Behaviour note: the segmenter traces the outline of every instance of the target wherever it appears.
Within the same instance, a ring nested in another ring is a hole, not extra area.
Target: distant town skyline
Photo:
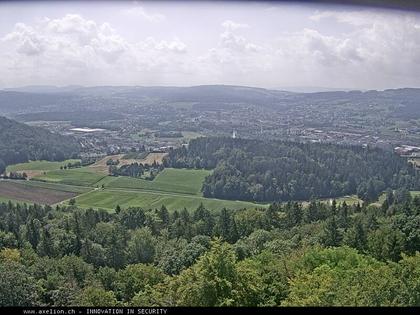
[[[321,89],[383,89],[405,87],[420,87],[420,13],[349,6],[299,4],[268,2],[264,3],[242,2],[130,2],[32,2],[0,2],[0,88],[34,85],[48,85],[65,86],[69,85],[98,86],[102,85],[187,86],[215,84],[240,85],[278,89],[317,87]]]

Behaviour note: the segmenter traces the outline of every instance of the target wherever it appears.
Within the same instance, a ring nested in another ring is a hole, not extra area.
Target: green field
[[[61,191],[67,192],[80,193],[84,193],[89,191],[93,189],[92,187],[84,186],[78,186],[63,184],[47,182],[44,182],[36,180],[31,180],[29,181],[22,181],[22,184],[29,186],[37,187],[42,188]]]
[[[149,153],[150,152],[131,152],[126,154],[121,158],[124,159],[142,159],[146,158]]]
[[[160,208],[163,204],[170,210],[181,210],[185,207],[186,209],[191,211],[196,209],[202,203],[208,209],[214,211],[218,211],[225,207],[231,209],[253,208],[257,206],[260,207],[266,207],[266,205],[260,205],[248,202],[211,199],[198,196],[191,196],[167,193],[127,190],[98,189],[81,195],[76,198],[76,204],[81,207],[86,208],[99,208],[112,211],[118,205],[124,208],[133,206],[145,208]]]
[[[43,175],[36,176],[34,179],[51,182],[70,185],[81,186],[93,186],[102,179],[107,176],[106,175],[95,173],[92,169],[84,167],[85,168],[80,168],[65,170],[56,170],[50,171]]]
[[[25,182],[25,185],[31,185],[35,187],[70,192],[79,194],[76,198],[78,206],[86,208],[90,207],[106,209],[112,211],[118,204],[122,207],[136,206],[147,208],[161,207],[163,204],[172,210],[186,208],[190,210],[196,209],[202,202],[209,210],[219,210],[224,207],[234,209],[254,207],[259,205],[248,202],[202,198],[201,187],[205,177],[209,175],[212,171],[202,170],[172,169],[168,168],[159,173],[153,181],[122,176],[116,177],[100,174],[89,168],[78,168],[76,169],[63,170],[57,169],[48,171],[44,174],[36,176],[33,180]]]
[[[72,159],[70,160],[66,160],[61,162],[39,161],[31,161],[26,163],[22,163],[11,165],[8,166],[6,170],[8,172],[14,172],[27,170],[40,171],[46,171],[59,170],[61,166],[67,165],[69,163],[81,162],[77,159]]]
[[[418,196],[420,196],[420,191],[410,191],[410,192],[413,197]]]
[[[170,210],[183,209],[194,210],[202,203],[210,210],[219,210],[224,207],[232,209],[251,208],[258,206],[267,206],[248,202],[214,199],[202,197],[201,189],[204,179],[212,172],[205,170],[192,170],[167,168],[160,172],[153,181],[123,176],[118,177],[108,176],[96,172],[92,169],[87,167],[65,170],[58,169],[66,162],[54,162],[38,161],[14,165],[14,170],[46,170],[45,174],[36,176],[34,180],[23,182],[24,185],[30,185],[36,188],[53,190],[79,194],[76,198],[77,205],[86,208],[100,208],[112,211],[119,204],[122,208],[133,206],[148,208],[158,208],[164,205]],[[361,201],[355,196],[346,196],[336,199],[339,204],[345,201],[350,205]],[[6,196],[1,196],[0,201],[6,201],[10,199]],[[326,199],[322,202],[330,202],[331,199]],[[69,202],[66,199],[63,203]],[[66,163],[76,160],[70,160]]]
[[[161,184],[165,183],[187,187],[191,193],[193,192],[198,193],[205,178],[207,176],[211,174],[211,171],[205,170],[194,170],[180,169],[166,168],[155,178],[154,182]]]
[[[205,170],[192,170],[167,168],[160,172],[153,181],[123,176],[117,177],[103,175],[87,167],[65,170],[58,169],[63,163],[39,161],[39,163],[32,162],[19,165],[14,169],[21,169],[29,167],[46,170],[45,174],[36,176],[34,180],[23,182],[24,185],[31,185],[36,188],[53,190],[78,194],[76,201],[78,206],[86,208],[100,208],[113,211],[118,204],[124,208],[132,206],[147,208],[158,208],[164,205],[170,210],[183,209],[194,210],[202,203],[210,210],[219,210],[224,207],[232,209],[253,208],[258,206],[263,207],[268,206],[248,202],[214,199],[202,197],[201,188],[203,180],[212,172]],[[350,205],[361,201],[355,196],[346,196],[336,199],[339,204],[345,201]],[[3,195],[0,200],[5,201],[10,199]],[[326,199],[322,202],[330,202],[331,199]],[[47,168],[53,169],[48,172]],[[68,199],[62,202],[67,203]]]
[[[35,176],[31,181],[22,182],[23,184],[38,188],[78,194],[76,198],[77,204],[81,207],[101,208],[112,211],[119,204],[122,208],[133,206],[148,208],[159,208],[162,204],[171,210],[186,208],[190,210],[196,209],[202,203],[210,210],[219,210],[224,207],[232,209],[251,208],[258,206],[267,206],[248,202],[214,199],[202,197],[201,189],[204,179],[212,172],[205,170],[192,170],[167,168],[160,172],[153,181],[123,176],[115,177],[98,173],[91,168],[86,167],[64,170],[59,169],[61,165],[78,160],[70,160],[62,162],[37,161],[10,166],[12,170],[43,170],[45,174]],[[338,203],[345,201],[350,205],[361,201],[355,196],[346,196],[336,199]],[[0,196],[0,201],[9,201],[8,196]],[[322,202],[330,202],[330,199],[326,199]]]
[[[122,177],[107,177],[97,183],[100,187],[102,184],[107,188],[113,189],[115,188],[138,189],[143,190],[165,192],[171,192],[192,195],[197,195],[201,196],[201,188],[204,178],[210,174],[210,171],[202,170],[196,170],[174,169],[168,168],[170,169],[165,169],[157,175],[155,179],[152,181],[147,180],[121,176]]]

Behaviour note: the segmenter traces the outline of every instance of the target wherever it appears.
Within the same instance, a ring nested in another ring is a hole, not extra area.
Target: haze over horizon
[[[127,2],[48,2],[0,3],[0,88],[7,88],[37,85],[128,86],[167,86],[234,85],[286,90],[296,88],[379,90],[408,87],[420,87],[420,13],[345,6],[274,3],[237,3]]]
[[[64,85],[60,86],[54,85],[33,85],[17,86],[4,88],[0,88],[0,91],[8,91],[31,92],[41,93],[46,92],[56,92],[73,91],[78,89],[101,88],[153,88],[157,87],[164,88],[189,88],[211,86],[241,87],[253,89],[263,89],[277,91],[282,91],[296,93],[307,93],[330,92],[340,92],[359,91],[363,92],[375,90],[376,91],[394,90],[403,89],[420,89],[420,87],[413,87],[409,86],[403,87],[395,87],[375,89],[363,89],[357,88],[355,89],[342,87],[340,88],[336,88],[317,86],[300,86],[268,87],[260,87],[230,84],[205,84],[203,85],[177,85],[179,86],[171,85],[98,85]]]

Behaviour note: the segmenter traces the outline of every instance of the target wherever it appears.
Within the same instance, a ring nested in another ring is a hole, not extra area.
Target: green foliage
[[[184,239],[173,239],[169,240],[165,238],[159,239],[155,260],[160,268],[168,275],[175,275],[194,264],[197,259],[210,248],[210,237],[199,235],[192,238],[190,242],[189,242]]]
[[[17,241],[15,236],[13,233],[2,231],[0,231],[0,249],[6,247],[6,248],[15,247],[17,246]]]
[[[192,139],[187,148],[183,147],[170,151],[168,157],[164,160],[166,166],[178,168],[214,169],[211,175],[207,176],[203,184],[202,190],[205,197],[260,201],[308,200],[314,197],[319,198],[343,196],[357,193],[359,197],[366,201],[374,201],[386,187],[412,189],[420,186],[420,178],[412,167],[403,159],[389,151],[373,148],[367,148],[320,143],[299,143],[269,140],[239,139],[216,137]],[[295,220],[301,220],[301,214],[297,212]]]
[[[253,305],[253,301],[257,288],[257,279],[253,273],[253,271],[246,268],[239,268],[235,265],[236,260],[233,249],[227,244],[218,240],[213,243],[210,251],[202,256],[194,265],[169,281],[167,286],[170,291],[167,295],[176,297],[176,306],[216,306]]]
[[[113,285],[116,292],[117,297],[121,300],[125,301],[129,301],[138,293],[144,290],[148,286],[152,286],[159,283],[163,280],[165,276],[163,272],[159,269],[155,267],[149,265],[139,264],[132,264],[121,270],[116,273],[115,278]]]
[[[391,267],[375,260],[358,254],[356,250],[344,247],[343,248],[316,250],[309,251],[302,260],[303,267],[298,273],[290,282],[290,292],[288,296],[282,304],[286,306],[378,306],[395,306],[400,304],[395,298],[394,292],[400,285],[398,280],[395,276]]]
[[[401,254],[404,250],[405,244],[405,238],[403,233],[399,230],[395,230],[388,226],[383,226],[371,232],[368,236],[368,243],[369,253],[374,257],[379,260],[385,260],[389,259],[395,261],[399,261],[401,258]]]
[[[155,253],[155,240],[149,228],[143,228],[141,229],[134,230],[130,240],[128,243],[128,255],[130,263],[149,263],[153,262]]]
[[[91,307],[101,307],[114,306],[118,306],[118,303],[115,297],[114,292],[105,290],[101,288],[91,287],[86,287],[80,294],[78,298],[76,303],[80,306]]]
[[[325,244],[325,246],[337,246],[340,244],[342,236],[338,228],[338,226],[335,215],[334,214],[331,218],[327,219],[325,224],[323,238],[323,244]]]
[[[144,173],[144,168],[143,164],[135,163],[123,165],[119,167],[114,166],[120,162],[117,160],[118,163],[114,162],[111,158],[110,160],[108,160],[106,164],[109,165],[109,174],[113,176],[124,176],[137,177],[141,177]]]
[[[39,289],[36,285],[35,279],[28,273],[22,265],[16,262],[8,260],[0,262],[0,306],[33,306],[38,304],[38,291]]]
[[[0,267],[1,301],[4,305],[71,306],[76,305],[109,306],[131,305],[138,306],[270,306],[289,305],[404,306],[419,305],[420,262],[419,249],[420,198],[403,199],[402,204],[388,192],[389,203],[386,209],[381,205],[360,206],[312,201],[308,205],[295,203],[284,204],[276,203],[267,208],[253,209],[210,211],[201,203],[193,213],[186,210],[170,212],[164,207],[146,210],[139,208],[121,208],[118,213],[109,213],[103,210],[79,209],[75,206],[52,207],[35,205],[0,203]]]
[[[412,306],[420,306],[420,254],[418,251],[414,256],[408,256],[404,254],[401,256],[403,257],[399,264],[394,265],[394,269],[396,270],[396,276],[401,283],[400,287],[396,293],[399,301],[401,305]]]
[[[2,175],[6,170],[6,165],[2,159],[0,159],[0,175]]]
[[[33,127],[13,121],[0,116],[0,160],[6,165],[27,162],[30,160],[38,160],[61,161],[79,154],[80,146],[74,138],[66,136],[62,136],[51,132],[43,128]],[[2,173],[0,168],[0,173]]]

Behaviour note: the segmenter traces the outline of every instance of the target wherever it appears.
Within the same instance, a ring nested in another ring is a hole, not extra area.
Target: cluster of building
[[[420,157],[420,147],[408,145],[402,145],[394,148],[394,152],[401,156],[410,157]]]

